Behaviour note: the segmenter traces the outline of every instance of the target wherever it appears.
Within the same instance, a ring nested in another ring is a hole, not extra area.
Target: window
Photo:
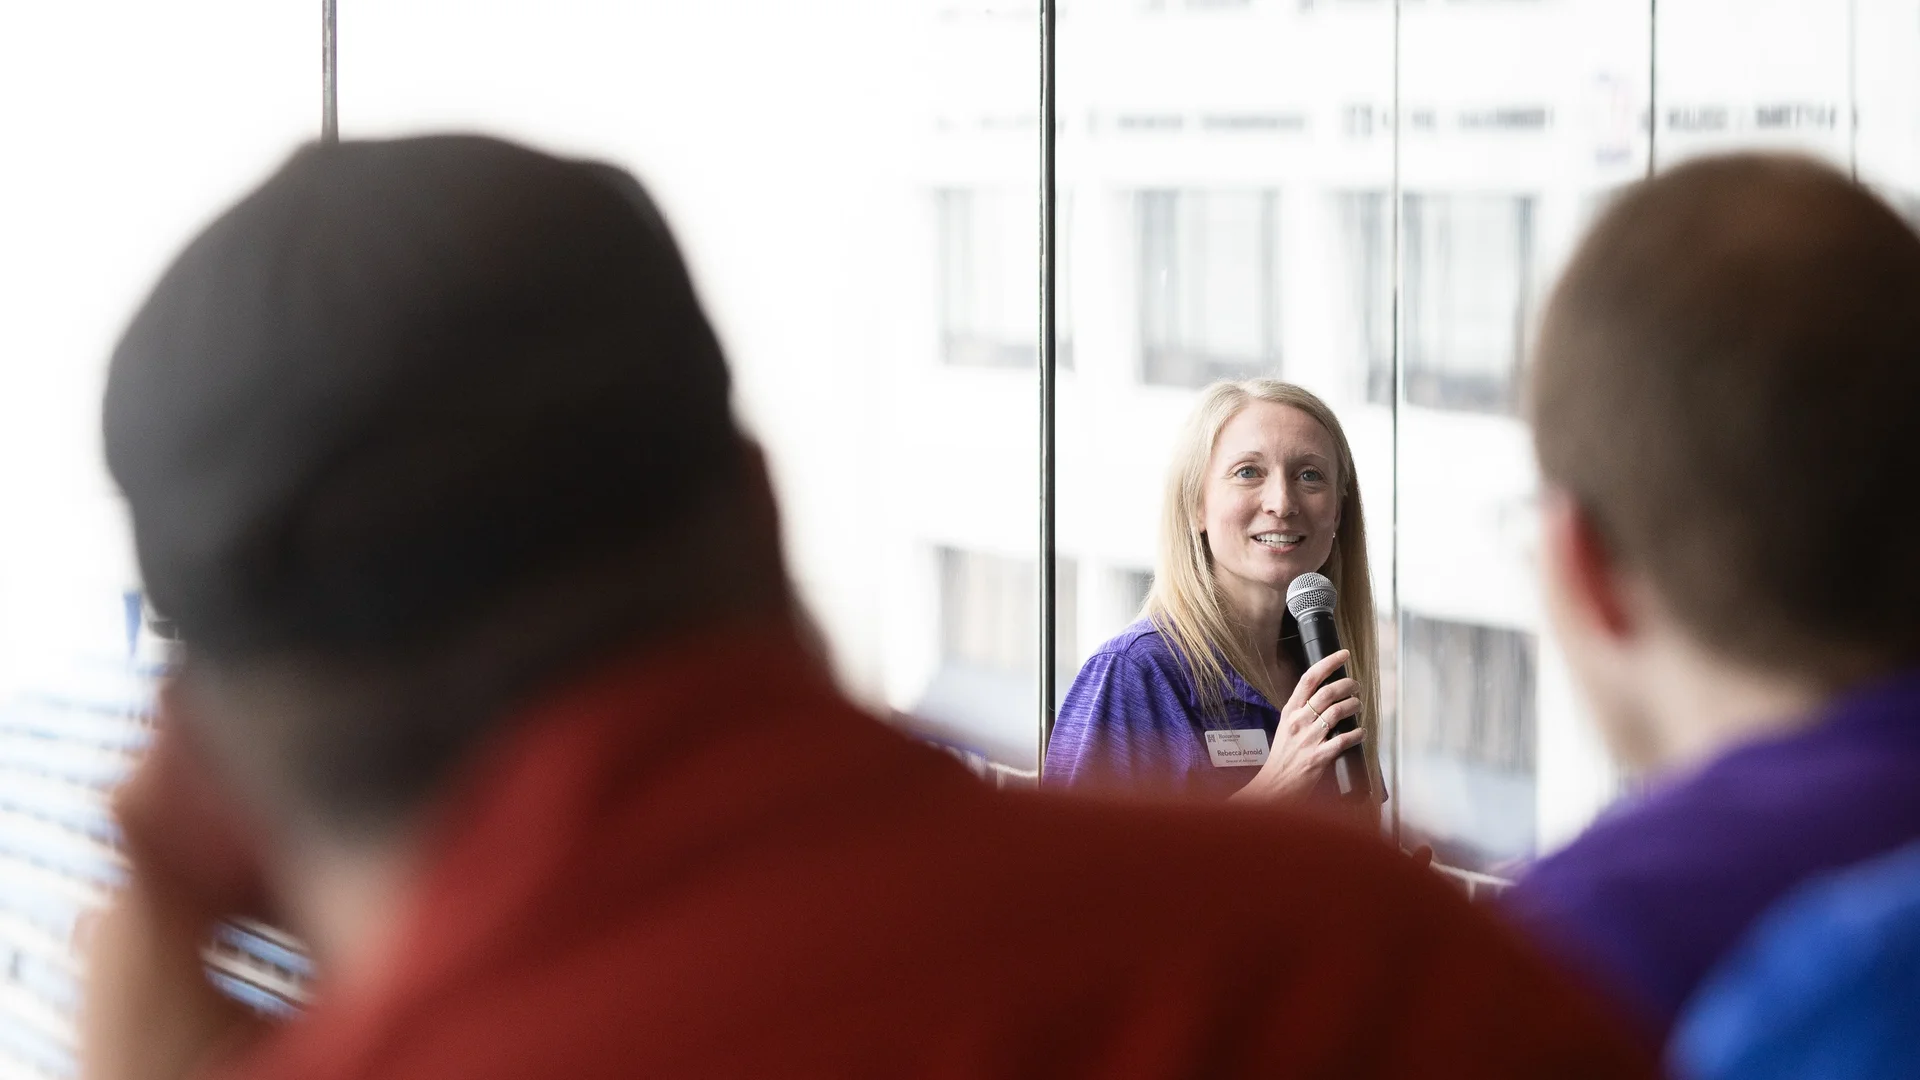
[[[944,547],[939,550],[943,661],[964,666],[1025,676],[1034,670],[1038,642],[1033,619],[1039,601],[1034,561]],[[1056,648],[1064,655],[1072,656],[1076,607],[1075,566],[1064,559],[1056,569]]]
[[[1033,560],[942,546],[934,551],[940,624],[939,661],[930,681],[908,710],[914,728],[958,750],[1019,769],[1035,768],[1035,737],[1032,720],[1037,692],[1037,577]],[[1056,693],[1063,695],[1072,678],[1077,604],[1077,571],[1073,560],[1060,559],[1056,567]]]
[[[1408,752],[1442,754],[1511,772],[1532,773],[1535,760],[1536,694],[1536,647],[1533,634],[1441,620],[1405,613],[1404,685],[1409,716]]]
[[[1910,100],[1913,92],[1900,75],[1886,82],[1871,77],[1878,36],[1900,40],[1898,66],[1911,69],[1914,34],[1911,8],[1903,4],[1835,4],[1828,0],[1772,0],[1761,7],[1718,0],[1664,0],[1654,6],[1660,129],[1655,148],[1660,169],[1701,153],[1766,147],[1813,153],[1843,168],[1849,167],[1854,133],[1870,127],[1875,107],[1877,90]],[[1856,36],[1857,30],[1904,9],[1872,34]]]
[[[1152,587],[1153,575],[1151,571],[1141,570],[1119,570],[1114,572],[1116,597],[1121,611],[1128,613],[1125,617],[1130,621],[1139,617]]]
[[[941,356],[944,363],[962,366],[1022,368],[1034,365],[1037,354],[1038,312],[1036,267],[1039,219],[1033,192],[1009,189],[943,190],[936,194],[939,222]],[[1059,325],[1057,361],[1062,368],[1072,367],[1071,303],[1056,303]],[[1061,247],[1056,265],[1056,294],[1069,297],[1067,248]],[[1066,235],[1071,204],[1063,198],[1059,210],[1061,235]]]
[[[1401,644],[1403,789],[1404,813],[1446,863],[1486,871],[1534,853],[1535,843],[1538,684],[1536,641],[1530,633],[1403,613]]]
[[[1393,397],[1393,261],[1391,209],[1387,192],[1346,192],[1335,195],[1339,258],[1344,271],[1341,292],[1344,304],[1338,316],[1338,342],[1346,370],[1366,373],[1366,400],[1374,404],[1391,404]]]
[[[1404,205],[1404,293],[1406,397],[1412,403],[1436,408],[1503,413],[1515,411],[1533,250],[1533,201],[1529,198],[1492,195],[1408,195]]]
[[[1193,388],[1221,375],[1282,374],[1322,393],[1347,425],[1375,514],[1375,565],[1393,758],[1400,779],[1387,810],[1463,865],[1487,867],[1574,834],[1615,790],[1559,665],[1539,666],[1526,517],[1537,480],[1515,405],[1525,326],[1545,284],[1612,191],[1695,153],[1750,147],[1800,148],[1852,169],[1920,226],[1920,43],[1913,2],[1666,0],[1656,5],[1473,0],[1126,0],[1066,4],[1059,46],[1059,363],[1059,538],[1058,641],[1071,658],[1133,619],[1145,595],[1167,438]],[[756,5],[756,34],[741,35],[739,5],[626,5],[566,0],[469,19],[453,0],[354,5],[341,34],[340,124],[348,137],[476,129],[633,166],[665,204],[733,361],[741,411],[776,463],[796,577],[851,687],[889,708],[943,718],[950,738],[1030,768],[1035,729],[1033,368],[1037,330],[1038,71],[1035,0]],[[92,655],[125,655],[117,604],[137,577],[120,508],[97,466],[97,381],[113,330],[185,235],[318,130],[319,21],[310,5],[201,0],[185,5],[31,5],[36,48],[0,67],[3,95],[36,110],[0,211],[10,256],[57,286],[0,319],[0,352],[12,358],[1,487],[17,518],[0,581],[12,681]],[[0,867],[0,913],[68,937],[78,900]],[[62,759],[94,784],[118,777],[127,752],[66,730]],[[76,851],[111,841],[104,821],[50,801],[10,808],[67,831]],[[0,777],[17,803],[42,792],[11,780],[46,757],[34,739],[0,739]],[[109,176],[128,158],[150,164],[106,201],[73,174]],[[685,94],[724,68],[727,92]],[[886,446],[881,475],[848,467]],[[97,228],[56,228],[79,213]]]
[[[1218,379],[1277,372],[1280,367],[1278,289],[1278,197],[1272,191],[1145,191],[1137,196],[1142,377],[1149,384],[1193,388]]]
[[[1413,403],[1437,408],[1489,412],[1515,411],[1532,261],[1532,200],[1497,196],[1408,196],[1405,205],[1406,398]],[[1366,399],[1377,405],[1393,401],[1393,225],[1387,193],[1349,192],[1336,195],[1340,250],[1344,273],[1338,341],[1353,370],[1366,371]]]

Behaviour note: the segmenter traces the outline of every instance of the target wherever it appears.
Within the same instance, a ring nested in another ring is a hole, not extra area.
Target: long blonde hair
[[[1353,653],[1347,672],[1358,684],[1367,761],[1376,792],[1382,791],[1378,761],[1379,671],[1376,629],[1362,500],[1349,443],[1334,413],[1318,396],[1296,385],[1272,379],[1215,382],[1204,390],[1176,445],[1165,491],[1155,576],[1143,610],[1158,631],[1175,646],[1190,674],[1202,711],[1223,717],[1229,666],[1277,706],[1284,708],[1295,687],[1271,685],[1269,665],[1251,652],[1222,602],[1207,542],[1199,524],[1207,469],[1219,433],[1230,419],[1256,400],[1300,409],[1320,423],[1335,444],[1340,501],[1339,524],[1332,552],[1321,570],[1337,589],[1335,620],[1341,644]]]

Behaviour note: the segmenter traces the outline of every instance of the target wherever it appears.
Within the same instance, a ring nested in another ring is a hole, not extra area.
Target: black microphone
[[[1320,573],[1305,573],[1294,579],[1287,592],[1286,605],[1298,624],[1304,653],[1309,667],[1341,649],[1334,616],[1336,591],[1331,581]],[[1340,796],[1350,798],[1372,798],[1371,784],[1362,742],[1344,751],[1333,761],[1332,770]],[[1354,716],[1343,719],[1328,732],[1328,737],[1352,731],[1358,726]],[[1347,677],[1344,664],[1321,682],[1323,686]]]

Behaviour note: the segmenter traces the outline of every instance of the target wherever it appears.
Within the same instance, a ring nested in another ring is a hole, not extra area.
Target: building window
[[[1115,589],[1120,610],[1127,613],[1125,618],[1130,622],[1142,614],[1153,583],[1152,571],[1123,569],[1115,572]]]
[[[1411,755],[1444,757],[1509,773],[1533,775],[1536,765],[1537,688],[1537,647],[1533,635],[1524,632],[1439,620],[1403,612],[1404,637],[1401,655],[1406,746]]]
[[[939,549],[942,653],[946,662],[970,668],[1026,675],[1036,671],[1038,611],[1038,586],[1035,561],[945,547]],[[1077,602],[1077,570],[1073,559],[1059,559],[1056,564],[1056,652],[1070,666],[1074,654]]]
[[[1490,195],[1408,195],[1404,205],[1403,292],[1406,398],[1410,403],[1444,409],[1509,413],[1517,410],[1519,374],[1533,251],[1533,204],[1530,198]]]
[[[1516,861],[1531,857],[1537,847],[1537,645],[1529,633],[1419,616],[1402,611],[1399,654],[1400,744],[1394,770],[1401,777],[1403,835],[1411,842],[1432,844],[1438,861],[1458,867],[1501,875],[1510,873]]]
[[[1280,365],[1279,331],[1278,198],[1272,191],[1145,191],[1137,197],[1142,377],[1149,384],[1197,388],[1217,379],[1277,373]]]
[[[1038,208],[1032,192],[1009,189],[945,190],[936,193],[939,223],[941,360],[952,365],[1008,368],[1031,367],[1036,362],[1039,327]],[[1073,367],[1069,273],[1070,200],[1061,199],[1056,224],[1059,243],[1056,265],[1057,364],[1064,369]]]
[[[1338,265],[1344,269],[1342,288],[1343,309],[1338,316],[1338,339],[1347,371],[1365,372],[1367,400],[1375,404],[1391,404],[1393,397],[1393,263],[1391,206],[1387,192],[1349,192],[1336,195]]]
[[[917,729],[945,743],[990,761],[1021,769],[1036,769],[1034,742],[1038,644],[1037,578],[1034,561],[954,548],[936,549],[941,659],[929,683],[908,711]],[[1055,705],[1073,681],[1077,617],[1077,567],[1071,559],[1057,562]]]

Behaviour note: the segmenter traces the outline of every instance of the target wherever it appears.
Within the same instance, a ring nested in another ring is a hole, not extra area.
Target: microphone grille
[[[1288,588],[1286,602],[1289,610],[1298,621],[1314,613],[1332,613],[1335,607],[1336,591],[1331,581],[1322,574],[1310,572],[1297,576]]]

